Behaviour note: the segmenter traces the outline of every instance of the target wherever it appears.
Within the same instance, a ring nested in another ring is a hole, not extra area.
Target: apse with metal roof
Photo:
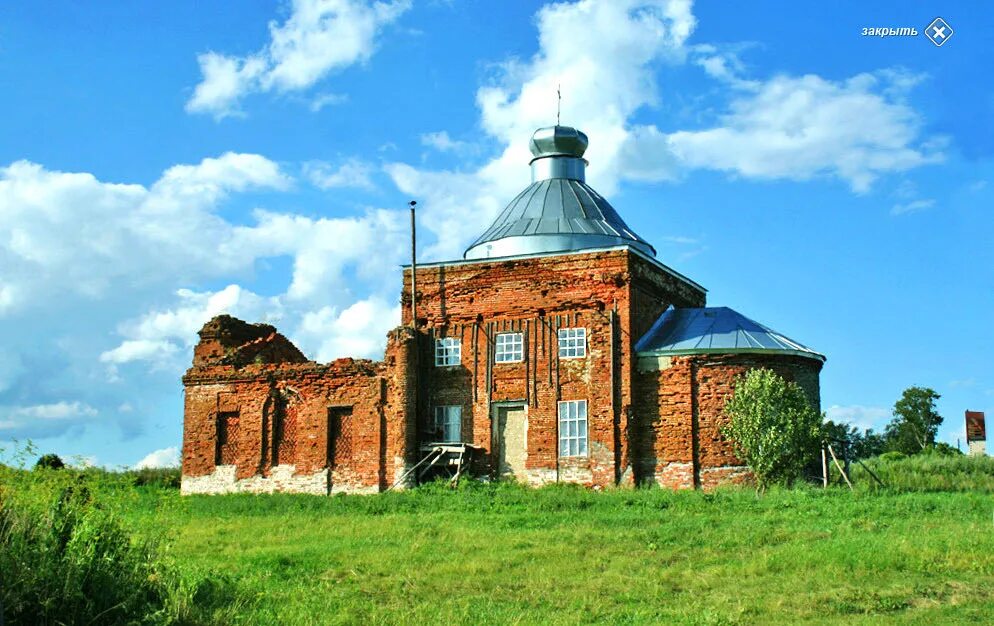
[[[740,353],[792,355],[805,357],[824,362],[825,357],[811,349],[727,307],[685,308],[681,309],[670,307],[657,320],[652,327],[636,344],[635,351],[640,356],[669,356],[703,354],[731,354]]]
[[[537,130],[530,140],[532,181],[497,217],[491,225],[464,253],[464,259],[474,259],[548,253],[626,245],[654,257],[656,252],[649,243],[632,231],[612,206],[584,181],[586,161],[583,157],[588,145],[588,136],[575,128],[557,125]]]

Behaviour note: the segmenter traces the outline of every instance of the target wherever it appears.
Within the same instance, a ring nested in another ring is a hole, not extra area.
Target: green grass
[[[171,557],[198,571],[213,568],[231,575],[252,600],[242,618],[245,623],[325,624],[374,623],[721,624],[784,623],[990,623],[994,618],[994,500],[988,495],[967,493],[853,494],[838,489],[773,491],[758,499],[749,489],[683,494],[657,490],[592,492],[565,487],[530,490],[504,485],[473,485],[456,493],[436,487],[400,494],[322,498],[303,496],[234,496],[181,498],[173,492],[149,489],[127,512],[138,528],[170,528]]]
[[[979,492],[994,493],[994,457],[973,457],[955,454],[923,453],[907,457],[894,452],[865,461],[866,466],[879,477],[889,490],[908,492]],[[857,464],[852,469],[853,481],[871,490],[880,488],[865,469]]]
[[[857,493],[844,488],[773,490],[758,498],[751,489],[677,493],[658,489],[593,491],[565,486],[531,490],[512,485],[471,483],[454,492],[440,485],[375,496],[179,496],[176,490],[158,485],[135,487],[131,478],[93,474],[99,500],[139,537],[160,537],[160,561],[180,570],[182,580],[232,580],[234,585],[219,587],[239,609],[232,622],[251,624],[476,624],[766,624],[770,623],[883,624],[993,623],[994,611],[994,489],[939,491],[923,459],[881,462],[917,468],[918,478],[891,489],[870,491],[857,476]],[[971,465],[968,459],[942,460],[942,468],[975,482],[994,471],[994,465]],[[222,613],[224,599],[212,599]]]

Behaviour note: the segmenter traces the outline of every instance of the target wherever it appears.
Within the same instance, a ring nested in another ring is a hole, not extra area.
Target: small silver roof
[[[535,158],[560,155],[581,158],[589,144],[589,140],[585,133],[574,128],[558,126],[537,129],[531,139],[529,145],[530,150]]]
[[[649,331],[636,343],[635,350],[639,356],[658,355],[680,355],[714,353],[781,353],[812,358],[824,362],[824,356],[745,316],[727,307],[686,308],[678,309],[671,306],[657,320]]]
[[[569,127],[556,126],[536,130],[529,147],[535,157],[531,162],[533,182],[508,204],[491,225],[464,253],[464,259],[477,259],[627,245],[653,257],[656,251],[649,243],[632,231],[613,207],[585,182],[585,161],[582,157],[589,143],[585,133]]]

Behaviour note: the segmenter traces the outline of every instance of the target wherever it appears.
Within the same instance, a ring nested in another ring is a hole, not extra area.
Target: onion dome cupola
[[[510,202],[486,231],[464,253],[464,259],[475,259],[558,252],[626,245],[654,257],[656,252],[649,243],[632,231],[611,205],[584,181],[587,161],[582,158],[588,145],[587,135],[574,128],[559,125],[536,130],[530,140],[532,183]]]

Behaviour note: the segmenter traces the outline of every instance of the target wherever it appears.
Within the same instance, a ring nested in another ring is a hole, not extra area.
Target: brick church
[[[719,430],[727,419],[722,410],[737,377],[750,368],[766,367],[799,384],[819,409],[819,374],[825,357],[727,307],[706,307],[706,289],[657,260],[652,244],[633,232],[611,205],[585,182],[587,136],[574,128],[559,126],[537,130],[530,141],[532,180],[458,260],[404,267],[401,295],[403,324],[388,334],[383,361],[346,358],[327,363],[312,362],[272,326],[219,315],[203,326],[185,384],[182,493],[238,492],[374,493],[410,485],[437,475],[512,478],[530,485],[570,482],[599,487],[653,483],[672,488],[703,488],[749,475]]]

